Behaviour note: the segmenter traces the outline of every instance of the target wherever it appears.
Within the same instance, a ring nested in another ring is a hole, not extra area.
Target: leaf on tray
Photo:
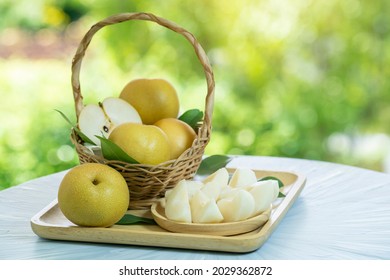
[[[157,224],[156,223],[153,219],[141,217],[130,214],[126,214],[115,224],[122,225],[129,225],[133,224],[140,223]]]
[[[101,143],[101,147],[104,158],[108,159],[109,160],[117,160],[126,162],[134,164],[140,163],[130,156],[117,145],[108,139],[104,137],[99,136],[95,136],[100,139]]]
[[[185,122],[189,125],[195,130],[197,127],[199,122],[202,120],[203,116],[203,112],[198,109],[190,109],[182,114],[179,118],[181,121]]]
[[[283,198],[287,196],[281,192],[279,192],[278,197],[279,198]]]
[[[267,176],[265,177],[264,177],[258,180],[258,181],[275,180],[279,183],[278,184],[279,188],[282,188],[284,186],[283,182],[279,179],[273,176]],[[281,198],[286,197],[286,195],[281,192],[280,191],[278,197]]]
[[[279,188],[283,187],[284,186],[283,182],[279,179],[273,176],[267,176],[265,177],[264,177],[258,180],[259,181],[274,180],[276,180],[278,182]]]
[[[212,155],[208,157],[203,159],[197,171],[198,176],[199,175],[205,175],[210,174],[216,171],[221,168],[225,167],[232,159],[231,157],[224,155]]]

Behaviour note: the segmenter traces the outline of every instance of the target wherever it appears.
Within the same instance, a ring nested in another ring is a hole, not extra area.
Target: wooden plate
[[[231,252],[248,252],[256,250],[262,246],[277,227],[297,198],[304,187],[306,178],[300,174],[282,171],[258,170],[253,168],[258,178],[269,176],[274,176],[280,179],[285,185],[282,190],[286,197],[278,199],[273,203],[271,212],[269,218],[264,225],[245,233],[227,236],[219,235],[170,232],[158,225],[146,224],[124,225],[117,225],[107,228],[96,228],[80,227],[73,224],[64,216],[58,206],[57,200],[55,200],[32,217],[31,222],[31,226],[34,233],[43,238],[57,240],[62,240],[82,242],[110,243],[115,244],[177,248]],[[145,217],[152,218],[151,210],[129,210],[128,213]],[[234,168],[230,168],[228,172],[234,172]]]
[[[258,228],[266,223],[270,216],[271,208],[268,210],[258,215],[248,219],[241,221],[236,222],[218,223],[186,223],[173,221],[168,219],[165,214],[165,210],[159,202],[153,204],[151,208],[151,212],[156,223],[161,227],[169,231],[174,232],[183,233],[202,234],[213,235],[226,236],[240,234],[252,231]]]

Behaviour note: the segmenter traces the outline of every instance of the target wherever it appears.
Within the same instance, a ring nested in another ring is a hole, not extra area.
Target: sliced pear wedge
[[[165,199],[165,214],[168,219],[179,222],[191,223],[192,220],[191,215],[191,210],[189,200],[188,193],[185,182],[180,184],[179,184],[174,188],[170,191],[169,195]]]
[[[223,216],[225,222],[234,222],[244,220],[252,216],[254,212],[255,206],[255,202],[254,198],[248,191],[242,190],[232,192],[224,198],[218,201],[217,205]]]
[[[229,182],[229,186],[234,187],[240,187],[249,186],[257,182],[257,178],[255,172],[252,170],[248,168],[238,168],[240,169],[236,169],[231,178]]]
[[[204,185],[201,189],[205,195],[206,194],[209,198],[213,198],[211,199],[216,200],[219,198],[221,191],[225,186],[222,185],[218,183],[218,180],[214,180],[204,184]]]
[[[203,187],[204,185],[202,182],[193,180],[187,180],[183,179],[182,181],[181,179],[173,189],[170,189],[165,192],[165,198],[168,198],[172,191],[179,186],[187,189],[188,197],[189,199]],[[183,185],[185,186],[180,186]]]
[[[193,223],[217,223],[222,221],[223,217],[214,199],[209,197],[200,190],[196,194],[195,193],[190,201],[192,220]]]
[[[204,187],[204,184],[202,182],[193,180],[186,180],[186,186],[189,198],[190,199],[200,190]]]
[[[226,168],[221,168],[219,169],[204,179],[203,182],[205,184],[212,181],[223,186],[228,184],[229,178],[229,174]]]
[[[266,181],[260,181],[251,186],[250,193],[253,197],[255,202],[255,207],[253,215],[256,215],[269,209],[272,203],[278,196],[279,191],[278,182],[275,180],[268,180]]]

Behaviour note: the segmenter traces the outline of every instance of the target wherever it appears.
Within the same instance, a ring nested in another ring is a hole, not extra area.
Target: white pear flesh
[[[128,122],[137,123],[142,123],[141,117],[134,107],[124,100],[116,97],[109,97],[103,100],[102,105],[104,111],[114,126],[118,126],[120,124]]]
[[[226,168],[221,168],[219,169],[204,179],[203,182],[205,184],[212,181],[223,186],[228,184],[229,178],[229,174]]]
[[[165,192],[165,198],[168,198],[171,193],[173,190],[174,189],[178,187],[183,187],[187,189],[188,197],[189,199],[203,187],[204,185],[202,182],[193,180],[187,180],[183,179],[179,181],[173,189],[170,189]],[[180,186],[183,185],[185,186]]]
[[[239,191],[234,191],[229,195],[224,198],[225,199],[218,200],[217,205],[224,219],[223,222],[232,222],[241,221],[251,217],[254,213],[255,205],[254,197],[247,191],[243,190],[237,190]]]
[[[85,134],[88,138],[94,142],[95,144],[100,146],[100,140],[95,135],[108,137],[108,133],[111,125],[104,112],[102,108],[97,105],[93,104],[89,104],[84,107],[80,113],[78,120],[78,126],[81,132]]]
[[[200,190],[196,194],[195,193],[190,201],[192,220],[193,223],[218,223],[222,221],[223,217],[217,205],[215,200],[209,197]]]
[[[216,200],[219,198],[221,190],[227,185],[222,185],[216,180],[205,183],[204,185],[201,189],[208,197],[213,199]]]
[[[275,180],[269,180],[265,181],[260,181],[253,185],[250,191],[249,191],[252,196],[253,196],[255,203],[255,207],[253,215],[257,215],[267,210],[271,207],[272,202],[277,198],[279,191],[278,182]]]
[[[246,168],[240,168],[236,169],[231,178],[229,184],[232,187],[240,187],[249,186],[257,182],[257,178],[255,173],[253,170]]]
[[[204,184],[202,182],[194,180],[186,180],[186,186],[189,198],[190,199],[200,190],[204,187]]]
[[[227,185],[221,188],[220,193],[217,200],[219,200],[225,198],[231,194],[231,192],[239,190],[237,188],[233,188]]]
[[[188,223],[192,223],[190,204],[187,191],[186,184],[182,183],[184,184],[179,184],[172,189],[169,194],[165,199],[165,214],[168,219],[174,221]]]
[[[279,184],[277,180],[269,179],[271,180],[266,180],[257,182],[257,183],[252,185],[251,188],[252,188],[258,185],[268,185],[272,186],[273,190],[274,190],[273,194],[273,198],[272,201],[273,201],[278,198],[279,192]]]

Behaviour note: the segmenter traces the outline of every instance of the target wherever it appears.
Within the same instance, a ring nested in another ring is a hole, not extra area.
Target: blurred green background
[[[72,59],[79,42],[91,25],[113,14],[124,12],[150,12],[175,22],[193,33],[206,51],[212,63],[216,81],[216,90],[211,141],[206,150],[207,154],[236,154],[293,157],[338,162],[387,172],[390,155],[390,66],[390,2],[386,0],[316,0],[271,0],[145,1],[1,0],[0,5],[0,90],[3,99],[0,103],[0,190],[34,178],[72,167],[79,162],[69,138],[70,127],[54,109],[61,110],[75,123],[74,106],[70,80]],[[183,110],[194,108],[204,109],[206,85],[202,69],[187,41],[179,35],[150,22],[128,22],[104,28],[95,35],[84,59],[80,79],[85,103],[97,102],[108,96],[117,96],[124,85],[132,79],[143,77],[159,77],[168,79],[177,89]]]

